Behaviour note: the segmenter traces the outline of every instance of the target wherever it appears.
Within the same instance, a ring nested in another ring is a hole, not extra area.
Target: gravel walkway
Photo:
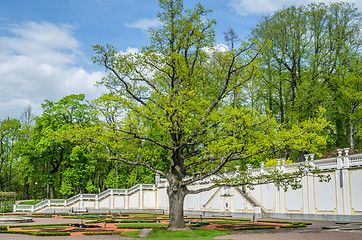
[[[337,222],[319,221],[306,221],[312,223],[312,225],[308,225],[306,228],[288,229],[264,230],[240,231],[234,233],[230,235],[219,236],[214,239],[216,239],[249,240],[362,240],[362,231],[351,232],[335,231],[322,230],[323,226],[342,226],[335,223]],[[357,227],[361,226],[360,223]]]
[[[231,235],[226,235],[217,237],[214,239],[253,240],[324,240],[362,240],[362,231],[351,232],[333,231],[322,230],[321,226],[342,226],[335,223],[336,222],[318,221],[309,221],[313,223],[305,228],[291,229],[261,230],[234,231]],[[118,235],[105,235],[83,236],[75,236],[43,237],[45,236],[38,237],[29,235],[11,234],[0,234],[0,240],[48,240],[52,239],[59,240],[98,240],[105,239],[109,240],[118,239],[131,239],[133,238],[128,238]],[[80,223],[80,219],[48,218],[50,219],[42,218],[33,218],[34,222],[30,223],[22,223],[27,225],[40,224],[74,223]],[[12,225],[10,224],[0,224],[1,225]],[[362,226],[362,223],[356,226]]]

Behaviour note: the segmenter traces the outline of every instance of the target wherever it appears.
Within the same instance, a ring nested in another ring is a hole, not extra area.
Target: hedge
[[[69,236],[70,234],[70,232],[49,232],[31,231],[16,231],[10,230],[8,231],[0,231],[0,233],[11,234],[22,234],[26,235],[41,236]]]

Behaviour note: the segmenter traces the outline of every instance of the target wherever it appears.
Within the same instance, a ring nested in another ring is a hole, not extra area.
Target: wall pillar
[[[351,213],[350,210],[350,184],[348,175],[349,167],[349,148],[345,148],[344,151],[345,151],[345,155],[343,159],[343,166],[342,170],[343,188],[343,195],[344,205],[343,203],[344,209],[344,213],[345,215],[349,215]]]
[[[144,185],[140,184],[140,188],[139,199],[139,208],[142,209],[143,209],[144,200],[143,197],[143,193],[142,186]]]
[[[114,209],[114,200],[113,189],[111,189],[110,200],[110,209]]]

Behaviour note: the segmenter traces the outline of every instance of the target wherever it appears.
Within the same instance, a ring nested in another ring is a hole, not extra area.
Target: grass
[[[34,205],[41,202],[41,200],[37,200],[35,201],[23,201],[18,204],[19,205]]]
[[[69,223],[63,223],[59,224],[42,224],[26,225],[9,225],[9,228],[20,228],[33,227],[31,228],[40,227],[38,228],[46,227],[61,226],[69,226]]]
[[[59,225],[49,226],[37,226],[27,225],[29,226],[25,226],[21,227],[21,229],[25,229],[29,228],[34,229],[38,229],[53,228],[69,228],[70,226]]]
[[[246,222],[250,223],[250,220],[245,221],[233,220],[221,220],[223,221],[213,220],[212,221],[206,220],[208,221],[204,221],[202,222],[217,224],[227,224],[242,223],[246,223]]]
[[[116,225],[118,229],[135,229],[152,228],[156,228],[167,227],[168,225],[169,224],[157,223],[124,223],[120,224],[116,224],[115,227]]]
[[[130,237],[134,238],[138,238],[139,234],[140,234],[141,230],[138,230],[136,231],[121,233],[122,236]]]
[[[119,232],[115,232],[109,231],[107,232],[82,232],[82,235],[112,235],[119,234]]]
[[[9,234],[22,234],[26,235],[41,236],[69,236],[70,234],[70,232],[48,232],[30,231],[17,231],[9,230],[7,231],[0,231],[0,233]]]
[[[152,239],[164,240],[172,238],[172,240],[183,240],[188,239],[207,240],[212,239],[217,236],[226,235],[230,233],[228,232],[216,230],[200,229],[193,229],[188,231],[186,230],[169,231],[160,229],[153,229],[153,233],[146,237]],[[122,233],[123,236],[131,237],[135,237],[137,238],[140,232],[141,231],[136,231],[132,232]]]

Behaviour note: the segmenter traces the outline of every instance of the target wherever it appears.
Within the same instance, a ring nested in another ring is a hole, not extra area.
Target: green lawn
[[[34,205],[40,202],[41,202],[41,200],[38,200],[34,201],[23,201],[18,204],[19,205]]]
[[[53,226],[34,226],[28,225],[30,226],[23,226],[20,228],[24,229],[28,229],[29,228],[34,229],[38,229],[53,228],[69,228],[70,226],[57,225]]]
[[[157,223],[123,223],[121,224],[116,224],[117,228],[122,229],[135,229],[150,228],[154,228],[167,227],[168,225],[169,224]]]
[[[199,229],[188,230],[170,231],[158,229],[153,229],[153,233],[148,236],[147,237],[147,238],[154,239],[164,240],[172,238],[172,240],[183,240],[188,239],[207,240],[212,239],[217,236],[226,235],[230,233],[228,232],[215,230]],[[138,237],[140,231],[134,231],[136,232],[132,232],[122,233],[123,236],[132,237]]]

